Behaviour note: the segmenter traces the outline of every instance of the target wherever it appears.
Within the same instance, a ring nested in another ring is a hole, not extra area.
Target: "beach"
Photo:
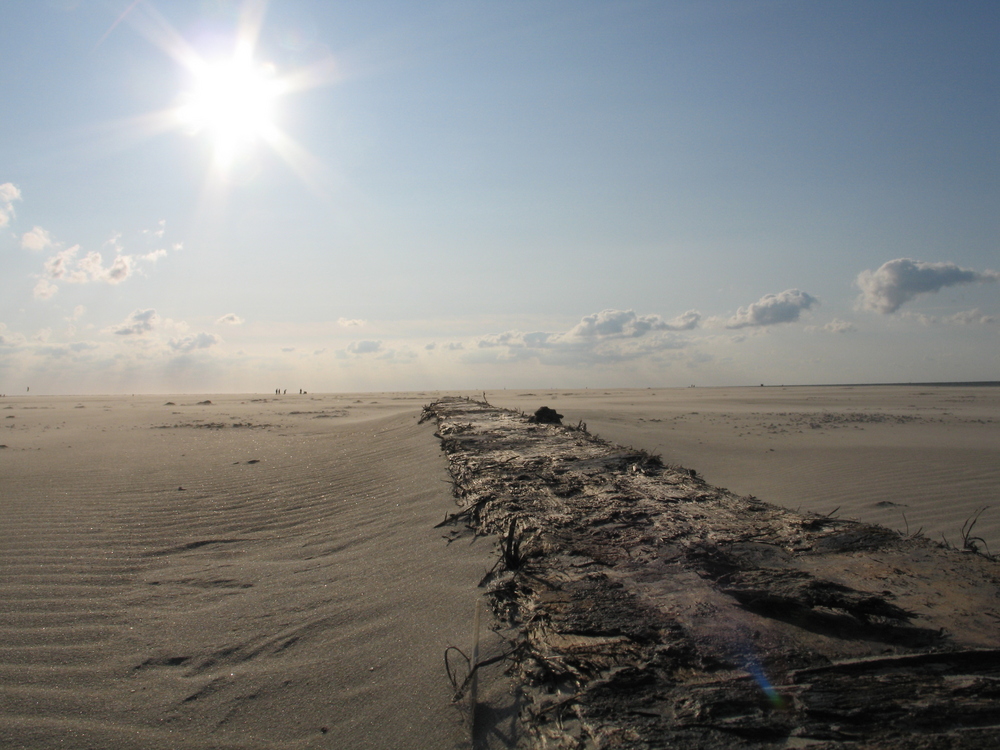
[[[5,427],[0,441],[0,571],[0,745],[6,748],[143,748],[462,747],[469,735],[462,714],[450,705],[451,692],[442,661],[445,647],[470,647],[478,581],[491,561],[490,542],[448,544],[434,527],[454,505],[441,452],[430,425],[416,425],[424,395],[405,397],[297,397],[168,396],[5,399],[0,405]]]
[[[479,581],[495,561],[494,540],[435,528],[457,507],[447,460],[431,422],[420,423],[422,407],[449,394],[426,393],[252,395],[8,396],[0,401],[0,526],[0,597],[0,743],[5,747],[468,748],[469,716],[453,700],[442,656],[450,645],[469,651]],[[869,522],[961,546],[963,523],[1000,495],[1000,387],[833,387],[555,391],[487,391],[490,404],[530,412],[546,404],[604,439],[659,454],[667,465],[693,469],[706,483],[792,509]],[[496,728],[484,746],[514,746],[515,689],[496,673],[482,688]],[[971,536],[992,551],[1000,549],[1000,508],[984,510]],[[503,644],[483,626],[484,652],[496,653]]]

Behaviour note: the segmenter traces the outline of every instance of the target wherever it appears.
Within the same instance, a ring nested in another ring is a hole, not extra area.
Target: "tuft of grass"
[[[990,506],[983,506],[967,518],[962,528],[961,533],[963,545],[962,549],[978,554],[981,554],[992,559],[993,555],[990,552],[986,542],[981,536],[973,536],[973,531],[975,526],[983,512],[987,510]]]

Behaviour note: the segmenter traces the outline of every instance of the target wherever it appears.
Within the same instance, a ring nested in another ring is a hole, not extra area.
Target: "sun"
[[[206,134],[212,142],[215,159],[223,163],[231,162],[259,141],[272,139],[275,128],[276,103],[282,92],[273,66],[255,61],[248,56],[241,56],[215,61],[200,61],[189,69],[193,78],[191,88],[182,94],[180,104],[174,112],[178,122],[191,134]]]

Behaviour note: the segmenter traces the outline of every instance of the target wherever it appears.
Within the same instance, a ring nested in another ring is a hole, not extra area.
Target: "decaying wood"
[[[656,456],[610,444],[573,427],[530,423],[527,416],[469,400],[449,399],[427,406],[425,417],[436,419],[461,509],[448,520],[497,537],[500,560],[484,579],[496,619],[513,628],[512,668],[524,687],[523,727],[527,745],[548,748],[950,748],[1000,747],[1000,580],[998,563],[878,527],[826,516],[805,516],[705,484],[694,471],[664,466]]]

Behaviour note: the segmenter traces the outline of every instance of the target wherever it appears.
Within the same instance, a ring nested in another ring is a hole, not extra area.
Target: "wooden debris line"
[[[581,429],[529,421],[528,416],[472,400],[446,399],[425,407],[425,418],[436,420],[460,509],[445,520],[497,538],[498,563],[482,580],[496,621],[516,633],[508,659],[525,695],[521,719],[527,746],[551,748],[878,748],[992,748],[1000,746],[1000,568],[995,562],[875,526],[830,517],[801,515],[706,484],[691,470],[666,466],[657,456],[605,442]]]

